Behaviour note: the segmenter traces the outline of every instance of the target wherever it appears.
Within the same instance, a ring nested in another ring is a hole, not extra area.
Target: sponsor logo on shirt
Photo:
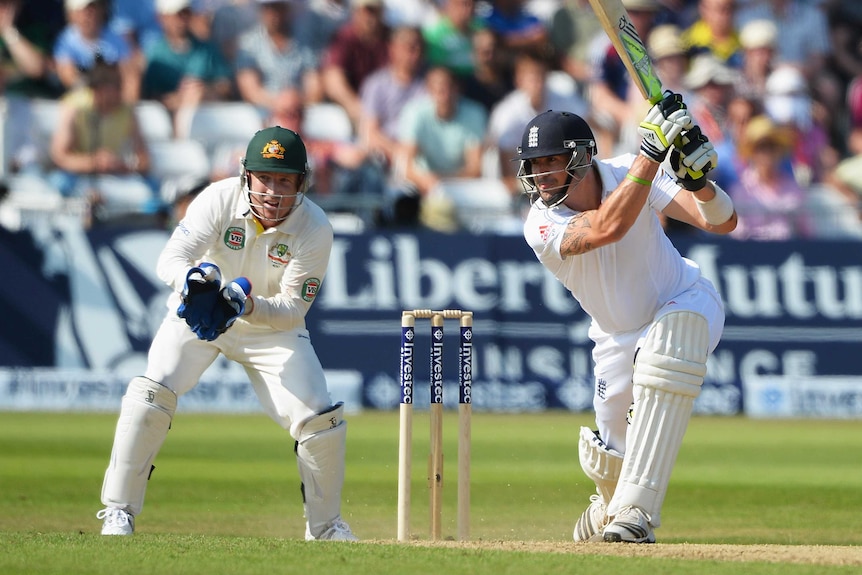
[[[308,302],[312,302],[316,296],[320,287],[320,280],[317,278],[309,278],[304,282],[301,295],[302,299]]]
[[[244,248],[245,240],[245,229],[238,227],[229,227],[225,233],[224,238],[224,242],[227,247],[233,250],[239,250]]]

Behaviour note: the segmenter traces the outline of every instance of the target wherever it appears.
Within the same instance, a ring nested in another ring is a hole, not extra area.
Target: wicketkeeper
[[[346,428],[342,403],[332,404],[323,371],[305,327],[305,316],[314,301],[326,271],[334,236],[324,211],[305,197],[310,177],[305,146],[295,131],[271,126],[256,133],[249,143],[239,176],[212,183],[194,199],[158,259],[157,273],[175,291],[168,299],[168,312],[151,344],[145,373],[131,380],[123,400],[101,496],[105,508],[96,515],[103,521],[102,535],[131,535],[141,509],[154,461],[170,427],[180,396],[191,390],[219,354],[242,365],[266,413],[294,438],[306,518],[305,538],[352,541],[357,539],[341,516],[341,498],[345,472]]]

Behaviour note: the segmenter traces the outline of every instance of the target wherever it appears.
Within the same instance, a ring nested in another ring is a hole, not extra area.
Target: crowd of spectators
[[[171,204],[209,179],[231,175],[238,163],[240,138],[200,142],[209,160],[207,172],[167,176],[157,171],[159,154],[151,154],[156,125],[136,112],[145,104],[158,106],[168,119],[168,140],[194,139],[194,114],[216,104],[242,105],[256,112],[244,127],[249,133],[273,123],[297,130],[306,140],[314,174],[314,193],[329,210],[358,210],[357,201],[367,202],[364,225],[383,227],[429,227],[447,231],[470,228],[440,191],[447,180],[487,178],[502,182],[511,195],[514,217],[524,203],[512,160],[524,123],[545,109],[564,109],[585,116],[595,131],[600,157],[638,151],[637,123],[647,107],[585,0],[0,0],[0,87],[4,108],[2,175],[12,197],[20,174],[39,177],[46,191],[85,201],[94,223],[116,216],[165,216]],[[735,199],[742,223],[734,236],[754,240],[862,236],[862,3],[843,0],[623,0],[666,87],[682,93],[703,130],[719,150],[720,165],[712,175]],[[29,115],[46,102],[57,104],[50,130]]]

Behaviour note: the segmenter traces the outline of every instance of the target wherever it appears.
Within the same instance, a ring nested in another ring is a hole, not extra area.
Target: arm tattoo
[[[591,242],[585,240],[588,234],[586,230],[592,226],[586,213],[579,213],[570,220],[563,234],[561,245],[561,255],[577,255],[585,253],[593,249]]]

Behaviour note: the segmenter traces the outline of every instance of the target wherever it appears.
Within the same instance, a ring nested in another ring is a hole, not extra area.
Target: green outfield
[[[469,573],[474,575],[520,573],[567,573],[612,575],[616,573],[783,574],[862,573],[862,421],[755,421],[742,418],[695,418],[691,423],[675,469],[655,546],[571,543],[572,525],[593,492],[577,462],[577,428],[591,423],[591,415],[555,412],[525,415],[475,413],[473,418],[471,543],[428,543],[427,411],[415,415],[412,544],[395,543],[398,412],[367,412],[349,416],[347,475],[343,505],[345,518],[364,542],[354,545],[301,541],[304,529],[292,440],[263,415],[234,416],[179,413],[158,459],[134,538],[99,537],[99,491],[112,440],[116,414],[0,413],[0,575],[50,573],[74,574],[351,573]],[[455,535],[456,413],[445,413],[444,537]]]

